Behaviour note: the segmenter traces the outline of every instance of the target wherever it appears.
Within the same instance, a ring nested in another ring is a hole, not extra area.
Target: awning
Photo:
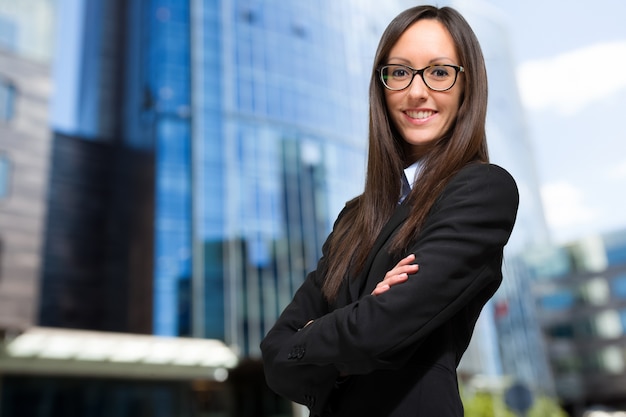
[[[237,355],[221,341],[209,339],[183,338],[51,328],[33,327],[13,337],[7,337],[0,345],[0,374],[25,374],[129,378],[171,380],[205,379],[223,381],[228,377],[228,370],[235,367],[238,362]]]

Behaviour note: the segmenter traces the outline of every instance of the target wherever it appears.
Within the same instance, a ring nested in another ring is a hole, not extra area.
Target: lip
[[[406,120],[413,124],[423,124],[428,122],[434,118],[438,113],[437,111],[430,109],[410,109],[402,111],[402,112]]]

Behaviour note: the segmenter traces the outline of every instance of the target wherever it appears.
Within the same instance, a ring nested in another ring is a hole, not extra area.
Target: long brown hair
[[[460,65],[464,67],[463,91],[456,121],[450,129],[422,159],[422,167],[418,187],[414,188],[407,198],[412,207],[411,213],[393,239],[391,247],[393,254],[400,255],[417,236],[428,213],[450,178],[464,166],[472,161],[489,162],[485,132],[485,123],[487,107],[487,78],[483,55],[478,40],[468,23],[455,9],[448,7],[419,6],[404,11],[391,22],[381,37],[374,60],[369,90],[369,150],[364,193],[347,204],[346,212],[336,223],[326,248],[327,268],[322,290],[328,301],[333,302],[343,281],[359,274],[377,236],[396,208],[401,186],[401,176],[406,165],[411,162],[405,152],[404,140],[391,122],[386,105],[384,88],[378,77],[377,68],[385,63],[392,48],[400,37],[412,24],[423,19],[435,19],[444,25],[453,39]]]

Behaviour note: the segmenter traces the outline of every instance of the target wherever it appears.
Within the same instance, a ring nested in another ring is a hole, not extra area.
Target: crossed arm
[[[374,296],[382,294],[389,290],[393,286],[408,281],[409,275],[414,274],[419,270],[419,265],[411,263],[415,260],[415,254],[410,254],[395,264],[394,268],[387,272],[382,280],[377,285],[370,295]],[[312,318],[306,323],[305,327],[314,322]]]

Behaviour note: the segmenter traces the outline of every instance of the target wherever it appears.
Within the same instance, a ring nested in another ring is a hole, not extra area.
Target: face
[[[420,158],[449,130],[456,119],[463,89],[463,75],[459,74],[456,82],[452,88],[446,91],[433,91],[425,85],[420,75],[415,76],[410,86],[401,91],[392,91],[385,88],[385,96],[387,108],[392,121],[404,140],[411,163]],[[431,19],[424,19],[416,22],[403,33],[391,50],[386,64],[402,64],[418,69],[437,64],[446,64],[461,65],[457,56],[454,43],[447,29],[438,21]]]

